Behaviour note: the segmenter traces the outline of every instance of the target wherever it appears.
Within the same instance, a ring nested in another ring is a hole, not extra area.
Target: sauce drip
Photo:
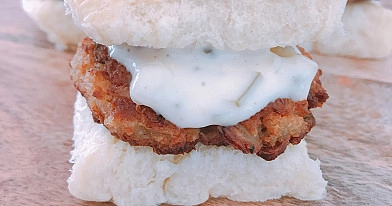
[[[148,106],[174,124],[181,128],[198,128],[210,125],[230,126],[247,119],[263,108],[270,102],[274,101],[278,98],[289,98],[295,101],[306,99],[308,94],[311,83],[317,71],[318,66],[315,62],[302,55],[298,49],[293,47],[267,49],[255,51],[221,51],[210,47],[200,48],[170,49],[153,49],[121,45],[119,46],[109,46],[110,56],[128,68],[133,77],[130,88],[130,96],[135,103]]]

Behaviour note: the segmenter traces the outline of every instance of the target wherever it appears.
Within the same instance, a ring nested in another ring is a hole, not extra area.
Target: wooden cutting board
[[[0,169],[0,205],[112,205],[108,203],[85,202],[72,197],[68,191],[66,180],[70,174],[69,153],[72,149],[72,126],[73,104],[76,93],[69,78],[69,68],[68,63],[73,54],[55,50],[47,41],[45,36],[23,12],[19,1],[5,0],[0,5]],[[326,198],[320,201],[302,201],[287,197],[262,203],[237,203],[224,199],[212,199],[203,205],[337,205],[347,204],[392,205],[392,197],[392,56],[383,60],[362,60],[314,55],[315,59],[324,70],[322,80],[331,97],[323,109],[316,109],[314,113],[319,123],[306,138],[311,157],[320,159],[322,163],[321,167],[325,178],[329,183],[327,188],[328,194]],[[390,5],[390,1],[384,1]]]

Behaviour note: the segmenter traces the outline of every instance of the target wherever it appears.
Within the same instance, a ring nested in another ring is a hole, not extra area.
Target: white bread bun
[[[348,56],[362,58],[383,58],[388,56],[392,50],[392,11],[387,9],[383,8],[380,2],[374,1],[359,1],[361,2],[349,3],[346,8],[342,19],[344,26],[345,33],[337,31],[332,35],[330,37],[318,42],[314,43],[311,49],[316,52],[332,55]]]
[[[290,196],[301,199],[310,200],[323,198],[326,192],[325,188],[327,183],[322,177],[320,169],[320,162],[312,160],[308,156],[305,141],[295,146],[288,146],[285,152],[273,161],[268,162],[255,155],[246,155],[239,151],[225,147],[221,147],[197,145],[197,149],[188,154],[180,155],[158,155],[147,147],[132,147],[127,143],[114,139],[103,125],[94,123],[84,98],[79,93],[75,104],[74,127],[74,148],[70,162],[74,164],[72,168],[72,173],[68,181],[70,191],[74,196],[84,200],[95,201],[111,201],[119,205],[153,205],[164,203],[191,205],[202,203],[210,197],[226,197],[232,200],[241,201],[262,201],[283,196]]]
[[[118,45],[124,43],[134,46],[141,46],[157,48],[183,48],[189,46],[201,46],[210,45],[219,49],[243,50],[247,49],[254,50],[279,46],[295,46],[306,40],[313,42],[328,37],[334,30],[338,30],[341,25],[341,19],[347,0],[255,0],[242,1],[224,0],[200,0],[196,1],[180,0],[120,0],[116,1],[104,0],[65,0],[66,4],[70,9],[76,24],[90,37],[99,43],[107,45]]]
[[[22,0],[22,5],[25,12],[29,15],[40,28],[43,31],[47,34],[47,39],[56,46],[56,49],[63,50],[75,50],[78,43],[85,35],[83,33],[79,28],[74,25],[71,15],[66,15],[66,8],[63,1],[53,0]]]

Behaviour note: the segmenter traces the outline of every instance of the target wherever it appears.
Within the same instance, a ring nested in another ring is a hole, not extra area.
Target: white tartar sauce
[[[254,51],[222,51],[211,48],[157,49],[121,46],[109,46],[110,56],[125,66],[132,75],[132,79],[130,87],[130,96],[135,103],[148,106],[174,124],[181,128],[198,128],[210,125],[220,125],[225,126],[234,125],[239,122],[247,119],[278,98],[290,98],[295,101],[306,99],[308,94],[311,83],[317,71],[318,66],[315,62],[300,54],[297,48],[290,47],[269,49]]]

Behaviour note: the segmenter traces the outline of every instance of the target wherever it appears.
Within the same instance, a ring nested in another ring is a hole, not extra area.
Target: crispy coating
[[[189,152],[195,149],[195,145],[200,142],[206,145],[231,146],[245,153],[254,153],[267,160],[272,160],[282,153],[289,143],[298,144],[315,124],[315,120],[309,108],[320,106],[328,97],[319,80],[320,71],[316,76],[312,84],[313,91],[309,93],[309,105],[307,100],[295,102],[289,99],[279,99],[273,102],[249,119],[232,126],[225,127],[221,126],[210,126],[202,128],[179,128],[160,115],[156,114],[150,107],[134,104],[129,95],[129,87],[132,76],[126,68],[110,57],[106,46],[97,44],[88,38],[84,38],[79,45],[77,52],[71,63],[71,77],[75,86],[86,99],[93,116],[94,121],[102,124],[117,138],[127,142],[133,146],[150,146],[157,154],[180,154]]]
[[[329,97],[325,89],[324,89],[320,80],[320,76],[322,75],[322,71],[323,70],[319,69],[315,76],[315,77],[312,82],[311,86],[307,99],[309,106],[310,110],[312,108],[321,107],[326,101]],[[298,47],[302,54],[310,59],[312,59],[311,55],[304,50],[303,48],[299,47]]]

